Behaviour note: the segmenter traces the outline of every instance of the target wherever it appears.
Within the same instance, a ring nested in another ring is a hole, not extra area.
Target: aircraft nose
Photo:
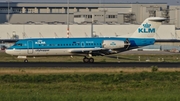
[[[8,50],[6,49],[5,48],[5,53],[9,54],[8,53]]]
[[[9,49],[8,47],[5,51],[6,54],[12,55],[16,55],[20,53],[20,51],[16,51],[14,47],[13,49],[11,48]]]
[[[11,51],[9,49],[5,49],[5,53],[7,54],[11,54]]]

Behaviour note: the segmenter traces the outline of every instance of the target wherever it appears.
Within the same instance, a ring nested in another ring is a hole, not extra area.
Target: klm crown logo
[[[110,45],[115,46],[116,44],[117,43],[114,42],[110,43]]]
[[[143,27],[145,28],[138,28],[138,33],[155,33],[155,28],[151,28],[151,24],[145,23],[147,24],[143,24]]]
[[[36,44],[46,44],[46,42],[41,40],[36,40],[38,41],[34,43]]]
[[[145,23],[147,24],[143,24],[144,28],[150,28],[151,24]]]

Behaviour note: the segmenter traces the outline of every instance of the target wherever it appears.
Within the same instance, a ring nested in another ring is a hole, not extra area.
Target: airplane
[[[38,56],[84,56],[83,61],[85,63],[93,63],[94,61],[93,55],[94,56],[103,56],[108,55],[115,54],[132,49],[133,49],[149,45],[153,45],[155,43],[155,39],[153,38],[158,29],[161,24],[161,22],[166,20],[165,18],[159,17],[150,17],[144,20],[144,21],[130,37],[93,37],[89,38],[85,37],[79,38],[31,38],[18,40],[14,45],[10,47],[5,50],[6,53],[14,56],[18,56],[18,58],[24,58],[24,62],[28,62],[27,56],[31,56],[33,57]]]

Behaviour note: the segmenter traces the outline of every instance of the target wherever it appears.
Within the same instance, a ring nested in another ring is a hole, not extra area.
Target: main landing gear
[[[87,58],[86,55],[83,59],[83,62],[86,63],[94,63],[94,59],[92,58]]]

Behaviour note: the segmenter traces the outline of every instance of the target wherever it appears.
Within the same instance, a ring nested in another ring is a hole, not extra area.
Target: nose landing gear
[[[25,58],[24,63],[28,63],[28,59],[26,59]]]
[[[83,62],[86,63],[94,63],[94,59],[92,58],[87,58],[86,55],[83,59]]]

